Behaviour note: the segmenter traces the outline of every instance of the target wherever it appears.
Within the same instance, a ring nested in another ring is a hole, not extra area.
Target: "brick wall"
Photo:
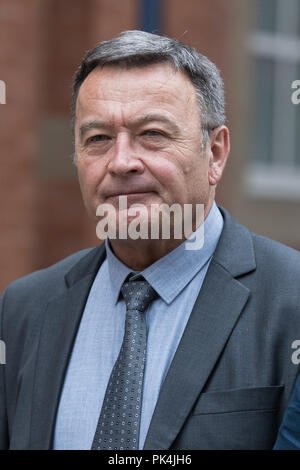
[[[1,151],[0,196],[1,229],[0,238],[0,291],[11,281],[32,271],[49,265],[77,250],[98,243],[94,226],[87,217],[81,199],[75,170],[71,163],[72,139],[68,128],[70,116],[71,88],[72,77],[84,53],[98,42],[118,34],[123,30],[138,28],[138,4],[137,0],[49,0],[0,0],[0,78],[7,84],[7,103],[0,106],[0,147]],[[64,139],[56,123],[66,130]]]
[[[39,39],[40,31],[39,26],[40,4],[39,0],[29,0],[25,2],[13,0],[8,2],[0,1],[0,71],[1,79],[5,81],[7,88],[6,105],[0,105],[0,153],[1,161],[0,184],[0,205],[1,223],[0,246],[0,288],[17,276],[30,271],[34,268],[35,249],[37,238],[37,225],[36,212],[37,190],[36,162],[38,151],[39,89],[39,76],[40,60]]]

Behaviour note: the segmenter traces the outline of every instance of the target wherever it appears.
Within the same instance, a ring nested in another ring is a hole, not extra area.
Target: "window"
[[[255,0],[255,23],[253,31],[249,36],[248,47],[251,57],[251,80],[253,101],[252,106],[252,136],[250,146],[250,152],[249,165],[246,172],[246,186],[252,196],[283,199],[300,199],[300,105],[292,104],[291,97],[294,90],[291,88],[293,81],[300,80],[300,0]]]

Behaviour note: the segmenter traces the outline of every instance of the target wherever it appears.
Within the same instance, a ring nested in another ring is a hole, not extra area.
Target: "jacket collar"
[[[213,257],[214,261],[222,266],[235,277],[248,273],[256,268],[256,263],[252,237],[249,230],[234,219],[223,207],[218,206],[224,219],[224,226],[216,249]],[[88,275],[96,276],[99,269],[106,256],[105,243],[93,248],[76,264],[72,268],[65,276],[67,286],[70,287],[79,280]]]

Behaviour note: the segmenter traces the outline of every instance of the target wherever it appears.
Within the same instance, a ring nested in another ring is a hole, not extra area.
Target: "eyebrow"
[[[178,125],[173,121],[166,116],[158,113],[151,113],[142,116],[132,121],[129,127],[139,127],[146,124],[151,122],[156,121],[163,123],[170,127],[170,129],[177,133],[180,130]],[[102,121],[95,120],[91,120],[84,123],[79,127],[80,139],[82,140],[87,131],[91,129],[111,129],[112,125],[109,123]]]
[[[87,132],[88,130],[93,129],[107,128],[110,127],[107,123],[100,121],[94,120],[90,120],[92,121],[87,121],[87,122],[82,124],[79,129],[80,139],[81,141]]]
[[[138,127],[154,121],[160,122],[165,124],[169,126],[173,131],[179,131],[179,126],[172,120],[166,116],[162,114],[156,113],[150,113],[140,117],[133,121],[133,125],[134,127]]]

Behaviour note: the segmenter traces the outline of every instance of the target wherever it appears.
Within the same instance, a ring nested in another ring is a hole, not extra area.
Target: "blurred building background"
[[[0,104],[0,215],[1,221],[0,244],[0,289],[16,278],[51,264],[79,249],[98,244],[94,225],[88,219],[82,204],[75,169],[71,162],[72,140],[69,128],[72,77],[85,52],[99,42],[111,38],[128,29],[141,29],[164,34],[177,38],[195,47],[218,65],[225,82],[228,122],[231,132],[231,155],[222,182],[218,188],[217,201],[251,229],[300,250],[300,106],[291,103],[292,82],[300,77],[300,0],[136,0],[12,0],[0,0],[0,79],[6,83],[6,104]]]

